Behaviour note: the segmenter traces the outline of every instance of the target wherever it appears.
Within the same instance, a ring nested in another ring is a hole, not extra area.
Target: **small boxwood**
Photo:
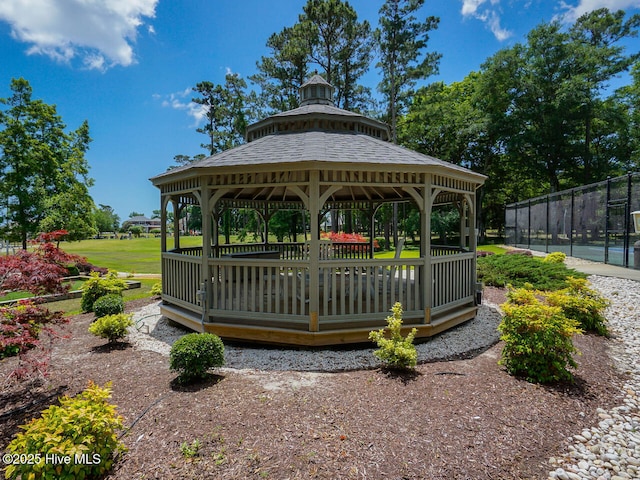
[[[209,333],[192,333],[184,336],[177,340],[173,345],[170,352],[170,369],[179,372],[181,382],[188,383],[206,378],[208,370],[215,367],[219,367],[224,365],[224,345],[221,339],[217,335]]]
[[[124,312],[124,300],[120,294],[109,294],[99,298],[94,302],[93,307],[94,312],[97,318],[103,317],[107,315],[115,315]]]

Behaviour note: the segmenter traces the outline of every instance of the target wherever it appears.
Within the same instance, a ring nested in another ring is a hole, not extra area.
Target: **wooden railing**
[[[207,302],[208,316],[214,318],[235,318],[239,321],[257,325],[280,324],[306,329],[309,325],[310,306],[317,305],[319,325],[349,325],[374,318],[384,318],[395,302],[401,302],[407,318],[424,318],[425,307],[431,307],[432,316],[473,301],[475,285],[475,252],[456,253],[450,248],[439,250],[440,255],[430,257],[433,280],[431,284],[431,305],[425,305],[424,290],[424,259],[340,259],[320,260],[315,283],[319,284],[318,299],[312,299],[309,286],[313,282],[307,259],[234,258],[229,256],[209,259],[207,278],[211,279],[207,289]],[[187,254],[163,253],[163,299],[195,312],[202,312],[197,292],[201,289],[202,258],[194,256],[194,249],[187,249]]]
[[[441,310],[455,307],[461,302],[466,302],[472,300],[475,293],[475,277],[473,270],[475,267],[475,252],[470,252],[457,255],[447,255],[432,257],[431,261],[432,265],[433,284],[432,291],[432,313],[436,313]]]
[[[169,300],[173,303],[187,309],[194,311],[201,311],[198,300],[197,293],[201,287],[200,283],[202,263],[200,258],[189,255],[170,253],[164,253],[162,256],[162,268],[163,298]]]

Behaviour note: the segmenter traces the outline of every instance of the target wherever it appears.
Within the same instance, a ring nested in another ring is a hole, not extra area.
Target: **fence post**
[[[605,215],[605,229],[604,236],[605,234],[604,255],[604,263],[607,264],[610,262],[608,261],[609,255],[609,224],[610,216],[609,212],[610,192],[610,183],[611,177],[607,177],[606,186],[606,192]]]
[[[574,221],[574,217],[575,195],[575,189],[571,189],[571,202],[570,225],[569,239],[570,243],[570,256],[573,257],[573,237]]]
[[[550,207],[550,194],[548,194],[546,198],[546,209],[545,232],[545,253],[549,253],[549,237],[550,223],[549,219]]]
[[[627,196],[625,206],[624,219],[624,227],[623,250],[624,254],[623,263],[624,267],[629,268],[630,245],[631,225],[630,217],[631,215],[631,201],[632,179],[632,173],[628,171],[627,178]]]
[[[528,232],[527,249],[530,249],[531,241],[531,199],[529,199],[528,202],[528,226],[527,228]]]

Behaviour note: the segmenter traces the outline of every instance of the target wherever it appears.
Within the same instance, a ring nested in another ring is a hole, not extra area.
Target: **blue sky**
[[[34,97],[56,106],[68,128],[75,129],[86,119],[89,123],[93,141],[87,155],[95,185],[91,190],[95,203],[113,206],[123,222],[133,210],[149,215],[160,206],[159,192],[147,179],[166,170],[177,154],[193,155],[205,152],[199,146],[206,137],[195,132],[197,116],[193,107],[191,87],[204,80],[223,84],[226,71],[246,77],[255,73],[255,62],[269,53],[264,45],[269,36],[296,22],[305,0],[3,0],[0,4],[0,98],[9,96],[11,78],[24,77],[32,84]],[[528,31],[540,23],[554,19],[570,22],[582,14],[597,8],[623,9],[630,13],[640,13],[640,0],[427,0],[420,14],[440,16],[440,27],[431,34],[429,50],[441,53],[440,73],[426,81],[458,82],[497,51],[523,41]],[[350,0],[361,20],[366,19],[375,27],[383,0]],[[362,82],[374,89],[380,78],[373,66]],[[629,51],[639,51],[640,39],[629,41]]]

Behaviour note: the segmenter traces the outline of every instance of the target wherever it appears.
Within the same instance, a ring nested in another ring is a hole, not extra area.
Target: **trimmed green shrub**
[[[568,287],[567,277],[572,276],[576,278],[586,278],[585,274],[568,268],[562,263],[543,262],[540,258],[523,255],[512,255],[501,254],[477,258],[478,274],[478,279],[486,285],[504,287],[509,284],[517,288],[529,283],[537,290],[559,290]]]
[[[94,321],[89,327],[89,332],[99,337],[108,339],[110,342],[114,342],[126,336],[128,332],[128,328],[134,324],[131,314],[119,313],[121,314],[109,315],[101,317]]]
[[[94,312],[97,318],[103,317],[107,315],[115,315],[124,312],[124,300],[120,294],[109,294],[99,298],[94,302],[93,307]]]
[[[182,382],[186,383],[199,380],[206,378],[208,370],[215,367],[219,367],[224,365],[224,345],[221,339],[216,335],[209,333],[192,333],[183,336],[174,343],[170,351],[170,369],[178,372]]]
[[[160,282],[156,282],[152,287],[150,291],[150,294],[155,297],[161,296],[162,294],[162,283]]]
[[[552,252],[545,256],[543,260],[544,262],[553,263],[564,263],[566,256],[567,255],[562,252]]]
[[[14,463],[10,462],[5,471],[5,479],[54,479],[67,480],[86,478],[101,478],[112,466],[115,454],[126,450],[124,444],[118,441],[116,431],[123,428],[123,418],[116,413],[116,407],[106,402],[111,396],[110,383],[102,388],[90,382],[88,388],[74,398],[64,397],[60,398],[59,405],[53,405],[43,411],[41,417],[21,426],[24,432],[18,433],[8,446],[6,459],[12,459],[11,454],[15,454],[16,460],[25,458],[32,461],[19,460]],[[62,461],[56,463],[51,459],[64,459],[69,458],[69,463]]]
[[[578,321],[566,317],[560,307],[542,304],[531,290],[516,289],[509,292],[507,303],[500,306],[505,314],[498,328],[505,343],[500,362],[510,374],[524,377],[528,381],[536,383],[547,383],[572,380],[573,376],[568,369],[577,367],[572,355],[577,352],[572,340],[573,335],[581,333]]]
[[[583,330],[604,336],[608,336],[608,330],[606,324],[606,319],[603,314],[604,310],[609,306],[610,302],[588,286],[588,280],[568,277],[569,288],[546,294],[546,299],[549,304],[553,306],[557,306],[561,308],[565,316],[578,321]]]
[[[374,352],[374,355],[384,362],[390,368],[405,370],[412,369],[417,365],[417,351],[413,342],[418,329],[413,328],[409,334],[405,337],[401,336],[402,320],[402,315],[403,311],[400,303],[396,302],[392,308],[392,315],[387,317],[387,328],[369,332],[369,339],[376,343],[379,349]],[[385,330],[389,332],[391,338],[387,338]]]
[[[81,308],[83,312],[92,312],[94,303],[97,299],[109,294],[121,294],[127,287],[125,280],[118,278],[116,272],[110,271],[106,276],[100,277],[99,273],[95,272],[91,274],[91,278],[84,283],[81,301]]]

